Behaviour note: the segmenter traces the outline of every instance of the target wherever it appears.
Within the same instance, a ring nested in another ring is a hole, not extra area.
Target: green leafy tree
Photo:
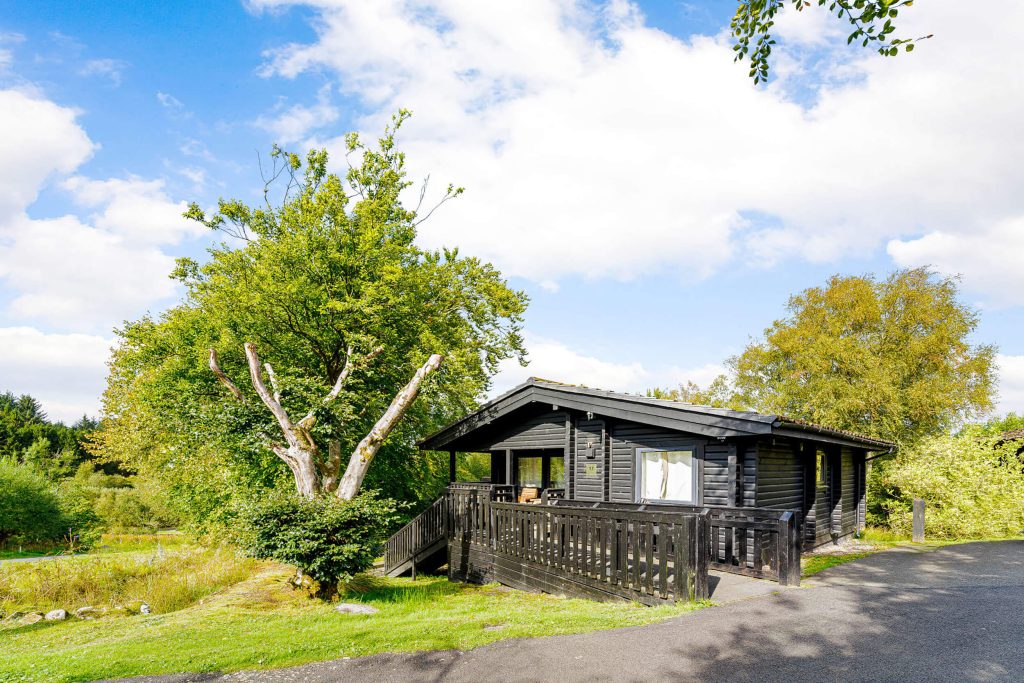
[[[894,23],[901,9],[910,7],[914,0],[815,0],[817,5],[834,16],[836,20],[847,23],[851,30],[847,40],[847,44],[858,43],[864,47],[872,44],[882,56],[897,56],[901,49],[911,53],[917,42],[932,37],[901,38],[894,35],[897,29]],[[812,5],[811,0],[740,0],[730,25],[734,41],[735,60],[750,59],[750,74],[756,84],[768,78],[772,48],[776,43],[772,31],[777,15],[788,5],[796,11],[807,11]]]
[[[648,397],[685,403],[738,410],[742,410],[746,407],[742,404],[740,397],[736,395],[725,375],[719,375],[705,388],[692,381],[688,381],[675,388],[656,388],[648,389],[646,393]]]
[[[766,328],[764,339],[750,344],[741,354],[729,360],[737,402],[763,412],[782,414],[893,441],[901,445],[913,443],[924,436],[945,432],[992,409],[995,383],[994,346],[970,344],[970,336],[977,326],[978,314],[958,300],[958,280],[939,276],[925,268],[899,270],[882,281],[869,276],[833,276],[825,287],[812,287],[790,298],[787,308],[789,315]]]
[[[16,396],[8,391],[0,395],[0,457],[13,457],[23,462],[28,462],[51,479],[71,476],[79,464],[91,458],[84,444],[90,433],[97,428],[97,423],[85,417],[71,426],[49,420],[39,401],[28,395]]]
[[[911,531],[913,498],[922,498],[927,502],[926,533],[935,537],[955,539],[1016,536],[1024,532],[1024,466],[1017,454],[1018,443],[1004,441],[981,426],[971,425],[955,436],[947,434],[929,437],[898,455],[882,472],[879,482],[886,490],[885,506],[888,512],[888,523],[894,530],[907,534]]]
[[[225,508],[226,481],[245,488],[275,487],[288,479],[303,497],[325,492],[351,499],[369,473],[368,483],[399,497],[418,497],[422,492],[401,491],[403,480],[435,482],[439,467],[415,453],[414,439],[475,406],[501,359],[524,356],[519,331],[527,297],[509,288],[493,266],[452,250],[426,251],[414,242],[424,215],[403,205],[401,195],[410,186],[393,136],[408,114],[401,112],[376,147],[365,147],[357,135],[347,136],[349,154],[362,160],[341,176],[329,172],[326,151],[312,151],[303,159],[275,147],[261,205],[222,200],[212,215],[193,205],[186,215],[227,236],[204,264],[182,258],[174,274],[186,288],[185,300],[156,320],[147,318],[125,326],[113,356],[105,401],[108,419],[96,449],[171,479],[174,487],[210,501],[212,515]],[[442,202],[462,192],[450,186]]]

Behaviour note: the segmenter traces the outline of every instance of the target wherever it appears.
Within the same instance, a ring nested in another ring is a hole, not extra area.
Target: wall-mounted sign
[[[596,477],[598,474],[597,463],[586,463],[585,466],[584,475],[588,477]]]

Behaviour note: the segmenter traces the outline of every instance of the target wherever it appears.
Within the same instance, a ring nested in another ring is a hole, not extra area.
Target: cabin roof
[[[895,446],[891,442],[779,415],[770,415],[749,411],[738,411],[572,385],[533,377],[481,406],[472,413],[425,438],[418,444],[422,450],[458,450],[458,440],[478,429],[483,429],[496,420],[531,404],[547,404],[558,410],[575,410],[717,438],[749,436],[781,436],[863,448],[873,451],[887,450]]]

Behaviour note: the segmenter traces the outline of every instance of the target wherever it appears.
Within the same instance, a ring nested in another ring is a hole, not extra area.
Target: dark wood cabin
[[[641,503],[702,507],[757,508],[798,513],[799,533],[805,549],[848,538],[864,526],[866,463],[873,453],[891,451],[892,443],[780,416],[727,410],[531,379],[420,442],[423,450],[449,452],[453,482],[457,453],[486,453],[491,457],[490,484],[513,485],[517,494],[534,488],[543,499],[550,497],[582,502]]]

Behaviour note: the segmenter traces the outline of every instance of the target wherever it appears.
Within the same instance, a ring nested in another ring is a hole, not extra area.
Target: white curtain
[[[641,498],[648,500],[663,500],[689,502],[694,502],[693,451],[646,451],[642,453],[641,466],[642,471],[641,490]]]

